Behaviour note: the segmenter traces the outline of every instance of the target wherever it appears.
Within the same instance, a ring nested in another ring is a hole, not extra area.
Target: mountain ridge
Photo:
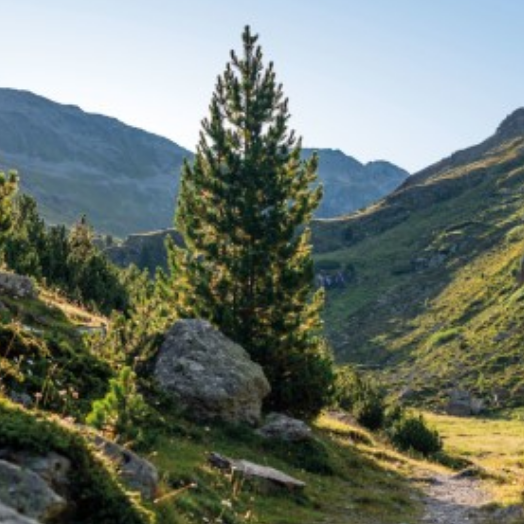
[[[3,169],[17,168],[21,176],[21,188],[36,197],[44,217],[51,223],[64,222],[71,225],[84,212],[99,232],[123,236],[142,231],[162,229],[171,226],[180,171],[184,158],[192,158],[192,153],[166,138],[128,125],[113,117],[85,112],[78,106],[54,102],[28,91],[3,88],[0,92],[0,162]],[[341,214],[366,205],[398,186],[408,173],[390,163],[382,162],[363,164],[339,151],[320,149],[320,177],[325,187],[325,198],[320,212],[330,215]],[[306,157],[314,150],[304,151]]]

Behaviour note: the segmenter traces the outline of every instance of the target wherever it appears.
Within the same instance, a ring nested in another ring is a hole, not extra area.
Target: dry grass
[[[488,486],[496,501],[504,503],[512,503],[521,502],[524,483],[524,421],[516,417],[516,413],[501,418],[462,418],[426,413],[427,420],[436,427],[444,438],[445,448],[448,453],[466,458],[487,472]]]

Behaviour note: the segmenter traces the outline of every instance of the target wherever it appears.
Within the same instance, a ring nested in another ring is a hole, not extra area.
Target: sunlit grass
[[[427,418],[439,431],[444,439],[445,448],[450,454],[464,457],[485,471],[489,488],[493,493],[495,500],[505,503],[512,503],[521,502],[524,485],[524,421],[506,416],[498,418],[461,418],[425,413]]]

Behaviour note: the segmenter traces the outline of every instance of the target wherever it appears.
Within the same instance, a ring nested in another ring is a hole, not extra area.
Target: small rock
[[[270,467],[264,466],[244,460],[237,460],[228,458],[217,453],[211,453],[209,457],[209,461],[212,465],[221,469],[230,471],[245,478],[258,481],[262,481],[262,485],[269,489],[277,487],[282,488],[286,488],[289,490],[303,489],[307,484],[278,470]]]
[[[296,442],[308,440],[312,438],[311,428],[307,424],[301,420],[289,417],[283,414],[273,413],[267,416],[264,426],[256,431],[257,434],[266,438],[274,438],[290,442]]]
[[[148,461],[116,443],[104,438],[97,434],[91,434],[86,435],[93,441],[95,445],[102,454],[117,465],[117,471],[123,483],[131,490],[140,492],[142,496],[145,500],[152,500],[156,497],[159,479],[159,475],[155,466]]]
[[[7,272],[0,272],[0,292],[16,298],[35,298],[37,294],[33,282],[29,277]]]
[[[450,392],[450,397],[446,409],[447,414],[459,417],[464,417],[481,414],[485,407],[485,403],[483,399],[480,399],[473,396],[467,391],[458,389],[455,389]]]
[[[33,404],[33,399],[27,393],[21,392],[11,391],[9,394],[9,398],[14,402],[23,406],[27,408],[31,407]]]

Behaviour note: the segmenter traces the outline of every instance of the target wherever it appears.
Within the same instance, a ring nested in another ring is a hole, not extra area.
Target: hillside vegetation
[[[520,328],[524,318],[522,303],[524,292],[519,283],[520,261],[524,252],[524,115],[522,108],[506,119],[493,137],[478,146],[458,153],[413,176],[397,191],[379,203],[347,218],[315,222],[314,238],[318,264],[345,275],[346,284],[329,290],[325,317],[328,335],[340,361],[352,362],[371,369],[379,368],[407,399],[427,399],[441,405],[449,389],[460,386],[474,392],[494,405],[524,405],[524,362],[522,358],[524,335]]]

